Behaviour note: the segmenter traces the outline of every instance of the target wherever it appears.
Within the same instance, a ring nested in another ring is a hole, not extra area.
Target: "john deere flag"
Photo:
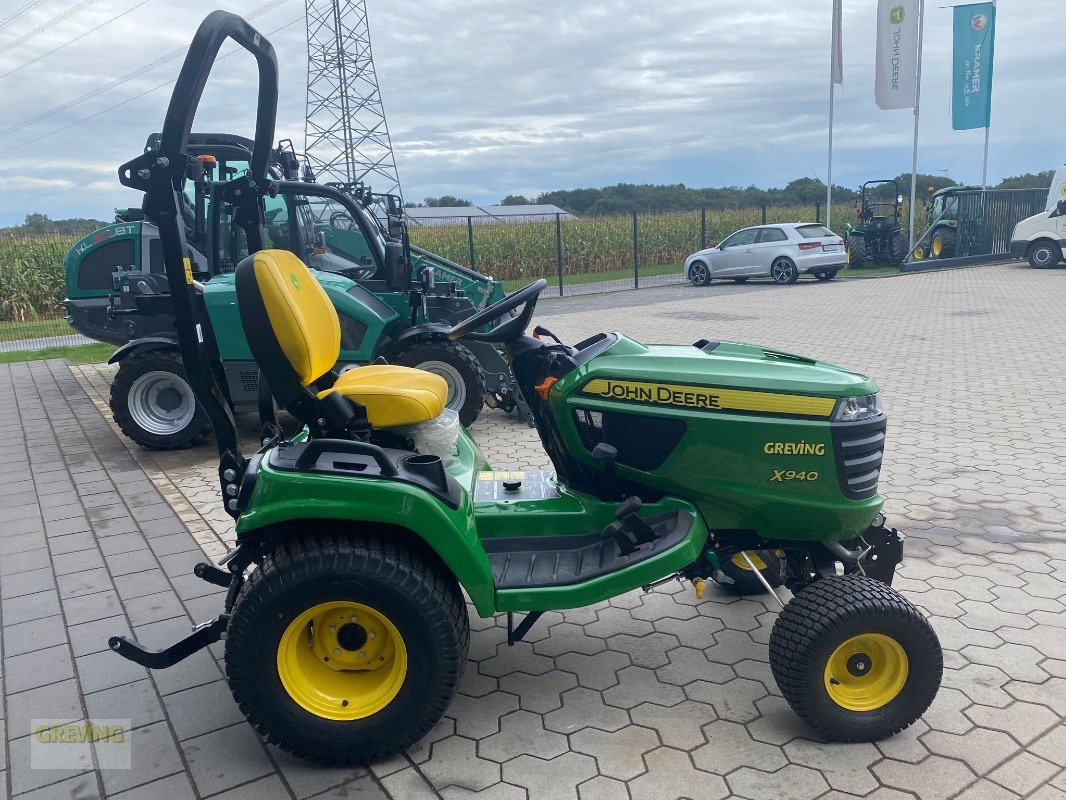
[[[875,77],[875,100],[880,109],[914,108],[916,98],[917,49],[919,20],[918,0],[878,0],[877,17],[877,35]]]
[[[996,8],[991,1],[954,7],[952,116],[954,130],[961,130],[988,127],[990,119],[995,19]]]

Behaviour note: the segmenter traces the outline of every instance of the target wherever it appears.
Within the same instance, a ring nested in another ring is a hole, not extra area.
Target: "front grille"
[[[845,423],[833,423],[832,429],[836,462],[841,489],[846,496],[856,500],[869,498],[876,493],[880,470],[883,457],[887,417],[883,414],[876,419]]]

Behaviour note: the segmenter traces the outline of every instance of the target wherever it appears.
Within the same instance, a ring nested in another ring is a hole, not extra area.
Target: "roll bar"
[[[237,222],[244,228],[251,252],[262,249],[264,238],[260,195],[270,190],[269,165],[275,127],[278,92],[278,66],[275,52],[270,42],[243,19],[225,11],[214,11],[205,18],[195,34],[174,87],[160,136],[158,149],[144,153],[119,167],[119,180],[123,185],[145,192],[144,211],[157,224],[182,358],[191,388],[211,421],[220,455],[219,474],[226,511],[236,518],[236,490],[247,464],[241,452],[237,429],[225,390],[219,381],[223,371],[201,290],[194,282],[185,237],[182,213],[183,187],[185,179],[199,180],[203,173],[202,162],[188,154],[189,137],[201,96],[220,49],[226,40],[232,39],[256,58],[259,79],[257,112],[249,173],[226,184],[225,197],[237,207]]]

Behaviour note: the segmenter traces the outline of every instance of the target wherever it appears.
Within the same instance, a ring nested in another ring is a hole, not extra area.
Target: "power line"
[[[4,137],[72,108],[139,77],[177,58],[187,52],[187,47],[178,48],[111,81],[88,91],[69,101],[62,103],[6,128],[0,130],[0,138]],[[277,7],[288,0],[274,0],[244,15],[245,19],[252,19]]]
[[[176,82],[176,77],[159,84],[134,96],[71,123],[38,136],[31,140],[13,146],[0,152],[0,156],[10,153],[40,141],[53,135],[77,126],[152,93]],[[304,15],[301,16],[267,33],[268,37],[273,35],[305,19]],[[238,50],[233,50],[218,57],[217,62],[242,51]]]
[[[4,45],[0,45],[0,55],[1,55],[56,25],[96,2],[96,0],[81,0],[83,1],[43,23],[37,27],[17,37]]]
[[[20,17],[32,11],[44,3],[46,0],[31,0],[18,9],[17,9],[2,20],[0,20],[0,30],[4,29],[10,24]]]
[[[100,24],[84,32],[64,43],[23,63],[16,67],[4,73],[0,74],[0,80],[19,71],[66,47],[95,32],[146,4],[152,0],[142,0],[134,6],[120,13]]]

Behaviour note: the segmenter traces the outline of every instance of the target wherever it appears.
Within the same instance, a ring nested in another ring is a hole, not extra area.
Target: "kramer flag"
[[[988,127],[990,120],[996,7],[992,2],[981,3],[954,7],[953,42],[952,115],[953,129],[962,130]]]
[[[875,102],[882,109],[914,108],[916,100],[918,27],[919,23],[918,0],[878,0],[877,15],[877,37],[875,71]]]

